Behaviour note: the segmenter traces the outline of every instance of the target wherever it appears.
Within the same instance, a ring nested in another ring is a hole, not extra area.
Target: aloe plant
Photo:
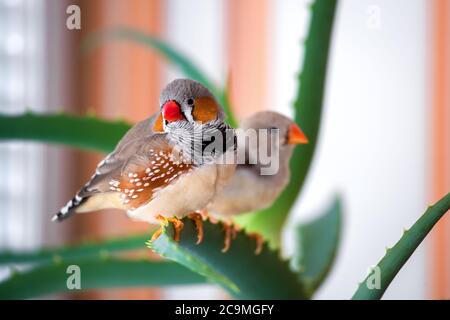
[[[302,277],[305,289],[310,296],[315,292],[325,279],[333,264],[339,244],[342,225],[342,204],[340,198],[337,197],[323,215],[311,221],[298,225],[296,232],[296,242],[297,247],[294,259],[294,266],[302,273]]]
[[[86,241],[77,245],[57,247],[55,248],[47,248],[30,252],[13,252],[5,250],[0,255],[0,265],[15,264],[46,264],[61,261],[75,261],[79,259],[86,259],[107,257],[117,253],[140,249],[142,249],[143,245],[147,240],[148,236],[146,235],[136,235],[122,238],[117,238],[100,241]]]
[[[137,287],[160,286],[199,284],[207,282],[205,278],[175,263],[149,261],[144,259],[136,261],[130,261],[122,259],[104,257],[95,259],[68,261],[55,261],[49,264],[45,264],[24,272],[13,271],[12,276],[0,284],[0,299],[26,299],[58,293],[71,293],[66,284],[68,277],[68,266],[75,265],[81,269],[81,290],[123,287]]]
[[[149,239],[151,235],[141,235],[112,239],[102,242],[89,242],[78,245],[26,253],[16,253],[6,252],[0,253],[0,264],[8,265],[31,264],[36,266],[29,271],[17,272],[6,281],[0,284],[0,299],[26,298],[67,291],[65,283],[67,266],[75,264],[82,270],[82,289],[127,287],[184,284],[196,284],[210,282],[218,284],[236,298],[259,299],[271,298],[276,299],[309,299],[313,293],[309,284],[311,280],[319,286],[324,279],[338,248],[338,242],[326,240],[312,246],[306,242],[298,248],[298,255],[304,258],[289,261],[281,258],[278,250],[273,250],[265,243],[260,254],[256,254],[257,243],[255,239],[247,234],[244,230],[237,232],[236,236],[227,252],[222,252],[224,245],[224,234],[223,225],[204,222],[204,240],[198,245],[195,225],[190,219],[184,219],[185,226],[178,243],[173,241],[174,231],[172,225],[166,226],[160,237],[153,241],[147,240],[147,245],[154,251],[162,256],[186,267],[177,269],[175,262],[163,264],[145,259],[133,260],[117,259],[117,254],[121,252],[145,248],[145,239]],[[341,208],[334,203],[325,213],[315,220],[300,227],[299,232],[305,234],[305,239],[319,225],[325,234],[339,233],[340,224],[331,223],[336,219],[341,220]],[[314,264],[311,258],[311,250],[319,250],[327,255],[323,262]],[[168,268],[166,272],[173,272],[173,277],[158,278],[155,273],[160,268]],[[320,277],[310,276],[304,278],[303,274],[314,275],[313,266],[326,271]],[[45,281],[45,285],[39,285],[41,280]],[[272,278],[267,275],[277,275]]]
[[[427,210],[409,230],[404,230],[403,235],[399,241],[391,248],[386,249],[386,254],[369,274],[364,281],[360,283],[357,290],[352,298],[356,300],[366,299],[371,300],[380,299],[401,268],[407,261],[426,236],[450,208],[450,192],[434,205],[430,206]],[[374,277],[375,270],[379,270],[380,282],[379,288],[372,286],[368,286],[368,282]]]
[[[255,253],[257,245],[255,240],[242,231],[238,231],[227,252],[221,252],[224,245],[223,223],[204,223],[204,240],[197,245],[197,231],[195,223],[191,220],[183,218],[184,226],[179,243],[174,242],[174,229],[171,224],[165,228],[163,233],[155,240],[148,243],[149,247],[161,256],[179,263],[217,283],[224,288],[232,295],[237,298],[254,299],[302,299],[306,298],[301,280],[301,276],[290,269],[288,261],[281,260],[279,252],[269,249],[265,243],[260,254]],[[243,270],[249,271],[243,275]]]
[[[302,187],[312,160],[319,132],[328,54],[337,1],[327,0],[316,0],[311,7],[312,13],[311,23],[305,46],[305,56],[302,72],[299,76],[299,89],[294,105],[295,119],[304,130],[312,143],[296,150],[291,162],[292,177],[289,186],[271,208],[247,215],[238,221],[245,227],[237,233],[228,252],[222,252],[224,237],[223,225],[204,221],[205,236],[202,243],[196,244],[197,237],[194,224],[188,219],[184,219],[185,225],[179,243],[173,242],[173,225],[165,226],[160,236],[149,242],[150,234],[125,237],[56,248],[48,248],[31,252],[0,252],[0,265],[27,265],[24,271],[12,273],[11,277],[0,283],[0,299],[29,298],[60,292],[66,292],[67,265],[77,264],[83,271],[82,289],[140,286],[158,286],[183,284],[215,283],[226,289],[232,297],[256,299],[273,298],[310,299],[327,277],[337,253],[342,223],[342,205],[339,197],[315,220],[294,226],[297,246],[293,257],[284,260],[279,254],[280,236],[285,220]],[[63,114],[41,115],[28,113],[16,116],[0,115],[0,140],[20,139],[62,144],[94,151],[110,152],[131,125],[121,121],[107,121],[91,116],[72,116]],[[86,55],[106,41],[129,41],[157,51],[169,61],[179,67],[187,76],[202,82],[211,89],[227,110],[230,125],[237,125],[227,98],[227,90],[217,86],[184,56],[159,39],[135,30],[120,28],[92,35],[84,43]],[[381,290],[374,293],[362,284],[353,298],[379,299],[394,277],[435,223],[450,207],[448,194],[443,200],[429,210],[399,241],[378,264],[384,275]],[[123,252],[141,249],[146,250],[145,243],[154,251],[164,257],[164,261],[150,261],[146,259],[126,259],[116,257]],[[249,235],[249,231],[258,231],[266,237],[261,254],[255,254],[256,244],[255,239]]]

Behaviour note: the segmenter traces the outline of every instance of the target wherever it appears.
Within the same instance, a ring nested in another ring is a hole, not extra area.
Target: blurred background
[[[335,268],[316,298],[349,298],[367,271],[401,235],[402,229],[410,226],[429,204],[450,190],[450,0],[344,0],[339,2],[329,63],[324,112],[318,147],[306,186],[289,221],[308,220],[336,193],[343,194],[345,209],[344,235]],[[290,115],[303,53],[303,42],[309,22],[309,0],[132,0],[0,0],[0,112],[19,113],[29,109],[39,112],[65,111],[76,114],[91,112],[108,119],[123,118],[133,123],[156,112],[159,91],[167,82],[181,75],[156,54],[146,48],[127,42],[109,42],[86,54],[81,53],[80,44],[85,35],[114,26],[129,26],[162,38],[188,56],[218,83],[225,83],[228,73],[232,75],[232,100],[235,113],[242,118],[258,110],[271,109]],[[14,142],[0,144],[0,249],[27,250],[43,246],[76,242],[88,238],[100,238],[149,230],[147,225],[130,221],[120,212],[106,212],[76,217],[62,224],[50,223],[50,218],[90,176],[102,155],[75,151],[66,147]],[[388,299],[450,298],[450,220],[442,221],[405,266],[384,296]],[[208,285],[160,290],[137,289],[99,291],[63,297],[164,299],[171,298],[224,298],[224,293]],[[67,30],[67,7],[73,3],[81,8],[81,30]],[[288,223],[284,239],[286,255],[291,251],[293,238]],[[0,269],[0,279],[8,276],[8,269]]]

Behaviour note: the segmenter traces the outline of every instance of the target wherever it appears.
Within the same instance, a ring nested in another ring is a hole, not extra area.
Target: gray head
[[[158,131],[167,133],[169,140],[173,142],[186,155],[190,156],[193,161],[201,164],[209,155],[205,150],[209,147],[215,151],[210,153],[216,157],[234,146],[234,134],[229,134],[229,128],[223,121],[225,117],[224,113],[221,107],[208,89],[198,82],[188,79],[178,79],[169,83],[162,92],[160,98],[161,113],[159,119]],[[215,139],[216,135],[220,135],[223,139]],[[213,148],[215,142],[218,148]],[[222,141],[223,145],[218,142]]]
[[[246,129],[252,128],[255,129],[267,129],[269,130],[274,129],[279,130],[279,144],[281,148],[286,147],[292,148],[295,144],[305,144],[309,141],[305,135],[295,122],[287,117],[279,113],[270,111],[264,111],[256,113],[242,122],[241,128]]]
[[[211,92],[203,85],[196,81],[188,79],[176,79],[168,84],[163,90],[160,96],[160,106],[165,125],[172,122],[179,121],[183,121],[203,123],[207,123],[213,121],[223,121],[225,117],[222,109],[215,99]]]
[[[295,122],[283,115],[275,112],[267,111],[263,111],[255,114],[243,121],[241,127],[244,131],[244,135],[240,137],[239,142],[243,143],[243,149],[239,148],[239,152],[245,152],[246,165],[242,167],[245,170],[251,169],[256,175],[268,176],[272,179],[278,179],[285,182],[289,179],[289,161],[296,144],[307,143],[307,139]],[[247,137],[252,137],[256,138],[257,143],[243,140]]]

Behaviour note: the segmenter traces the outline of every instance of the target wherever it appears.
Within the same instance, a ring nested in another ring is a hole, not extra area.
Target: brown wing
[[[172,183],[184,174],[188,173],[193,169],[193,165],[184,160],[171,146],[162,139],[155,138],[155,143],[146,146],[136,155],[132,157],[122,171],[120,177],[116,178],[112,178],[109,182],[111,191],[119,192],[122,203],[127,210],[133,210],[147,203],[153,199],[157,191],[162,189]]]
[[[122,169],[126,164],[127,159],[138,151],[142,144],[145,144],[151,137],[154,133],[153,128],[155,121],[159,115],[159,112],[150,117],[137,123],[128,131],[118,143],[114,151],[105,157],[98,165],[95,173],[89,181],[80,192],[80,196],[85,197],[93,194],[97,192],[104,192],[109,190],[108,181],[110,175],[119,174]]]
[[[155,133],[153,130],[155,122],[159,117],[159,113],[154,115],[150,118],[140,122],[130,129],[118,144],[115,150],[100,163],[90,181],[54,216],[53,220],[63,220],[72,214],[77,211],[81,212],[113,207],[121,207],[120,205],[125,204],[126,197],[118,201],[112,191],[111,187],[117,188],[117,181],[121,182],[125,181],[124,176],[128,174],[131,168],[138,173],[138,168],[143,167],[145,172],[148,165],[157,159],[151,159],[153,153],[149,150],[170,150],[171,148],[165,138],[165,134],[159,133]],[[177,162],[174,163],[175,168],[170,171],[175,173],[179,170],[187,169],[184,165],[176,169]],[[132,204],[137,201],[130,201],[135,199],[132,194],[131,199],[128,203]],[[131,190],[127,186],[125,189]],[[132,179],[128,178],[128,182]]]

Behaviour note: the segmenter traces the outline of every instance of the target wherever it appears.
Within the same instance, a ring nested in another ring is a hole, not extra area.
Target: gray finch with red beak
[[[138,123],[128,131],[111,154],[101,161],[90,181],[55,215],[54,220],[62,220],[77,212],[86,212],[100,209],[115,208],[126,210],[133,219],[155,223],[168,220],[177,223],[176,228],[181,223],[178,219],[195,211],[203,209],[212,201],[235,171],[235,164],[219,164],[215,153],[212,157],[213,161],[205,162],[202,154],[193,153],[191,149],[195,138],[195,132],[200,132],[202,136],[206,135],[223,134],[230,129],[224,122],[224,112],[209,90],[196,81],[185,79],[178,79],[168,84],[160,96],[160,111],[150,118]],[[227,144],[222,151],[222,155],[228,152],[235,152],[234,135],[226,140]],[[203,139],[200,143],[200,152],[205,147]]]

